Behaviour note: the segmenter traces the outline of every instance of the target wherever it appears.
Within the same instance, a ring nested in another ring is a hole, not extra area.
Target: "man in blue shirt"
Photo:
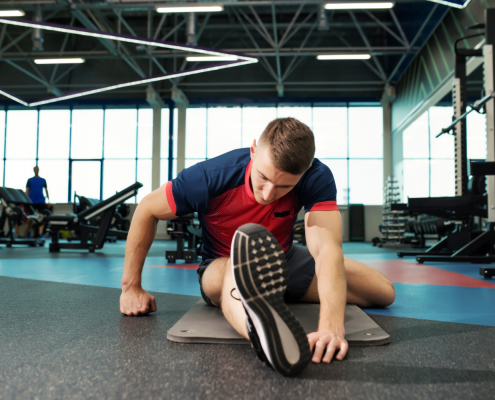
[[[30,198],[33,204],[33,207],[39,212],[50,207],[46,203],[45,197],[43,191],[45,188],[46,196],[49,203],[49,195],[46,180],[39,176],[39,167],[35,166],[33,170],[35,175],[33,178],[28,179],[26,186],[26,193]],[[32,221],[30,218],[24,227],[23,236],[26,236],[26,234],[31,228]],[[42,236],[44,225],[39,227],[39,235]]]

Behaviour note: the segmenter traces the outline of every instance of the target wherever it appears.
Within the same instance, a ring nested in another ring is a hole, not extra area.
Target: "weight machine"
[[[49,247],[49,252],[58,252],[62,249],[87,249],[90,253],[102,248],[109,235],[123,240],[127,238],[128,232],[124,231],[110,229],[111,224],[117,207],[128,199],[136,195],[138,191],[143,185],[137,182],[107,199],[82,210],[76,214],[74,213],[63,215],[53,215],[48,219],[49,225],[49,229],[52,234],[52,241]],[[59,239],[60,231],[74,231],[80,243],[60,243]],[[102,216],[98,226],[92,224],[96,216]]]
[[[398,257],[417,256],[417,262],[434,261],[431,257],[443,256],[448,257],[453,255],[464,247],[480,233],[472,229],[472,222],[473,216],[486,217],[486,199],[481,195],[470,194],[468,188],[467,151],[467,141],[466,116],[475,109],[479,111],[488,99],[481,99],[485,101],[467,112],[467,91],[466,58],[472,56],[483,56],[483,49],[458,49],[458,44],[467,38],[480,36],[480,33],[457,39],[454,45],[455,55],[455,74],[452,93],[454,113],[453,122],[439,134],[437,138],[443,134],[453,132],[455,143],[455,197],[419,198],[410,198],[408,202],[408,211],[415,214],[422,213],[452,220],[456,227],[448,231],[446,236],[424,252],[413,251],[409,252],[398,252]],[[469,28],[481,28],[480,24]]]
[[[483,263],[495,263],[495,112],[494,69],[495,59],[494,55],[495,41],[495,9],[486,9],[485,14],[485,25],[477,25],[471,28],[485,28],[485,43],[480,50],[457,49],[457,45],[463,38],[456,41],[455,49],[456,55],[456,72],[453,88],[454,121],[437,136],[453,131],[455,137],[456,197],[409,199],[409,208],[423,209],[425,213],[449,218],[456,221],[456,229],[423,254],[398,253],[399,256],[416,255],[419,263],[430,261],[441,261]],[[468,195],[467,153],[466,148],[466,117],[473,111],[479,111],[483,106],[486,112],[487,162],[471,162],[470,167],[471,176],[487,176],[487,195]],[[465,62],[467,56],[484,56],[484,90],[485,96],[476,102],[467,111],[466,79]],[[487,225],[485,231],[474,231],[468,222],[473,216],[487,219]],[[480,268],[480,274],[486,277],[495,276],[495,268]]]
[[[0,238],[0,244],[4,244],[8,247],[12,247],[12,245],[27,245],[32,247],[39,246],[44,246],[45,240],[40,238],[26,239],[20,239],[16,237],[15,230],[15,224],[20,225],[25,217],[33,220],[40,225],[45,224],[46,215],[41,213],[37,213],[33,207],[32,202],[25,192],[21,190],[12,188],[0,187],[0,202],[2,206],[2,211],[0,217],[0,226],[2,229],[6,226],[6,237]],[[32,215],[27,216],[21,206],[24,206]]]

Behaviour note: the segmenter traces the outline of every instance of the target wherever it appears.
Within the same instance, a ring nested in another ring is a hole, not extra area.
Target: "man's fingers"
[[[312,362],[314,363],[318,363],[320,362],[324,352],[326,346],[325,345],[323,341],[318,340],[315,345],[314,353],[312,358]]]
[[[322,361],[324,363],[330,363],[335,353],[337,347],[337,343],[335,339],[333,339],[328,345],[326,350],[325,355]]]
[[[340,360],[340,361],[344,359],[348,351],[349,345],[348,347],[348,343],[345,341],[344,340],[341,344],[340,350],[336,357],[336,359]]]
[[[308,341],[310,348],[310,352],[313,352],[314,347],[317,340],[312,338],[310,335],[307,335]]]
[[[150,312],[156,312],[157,310],[156,301],[154,297],[151,298],[151,303]]]

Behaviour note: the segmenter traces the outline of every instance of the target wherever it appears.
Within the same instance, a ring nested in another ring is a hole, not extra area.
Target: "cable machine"
[[[454,121],[437,136],[453,131],[455,138],[455,163],[456,197],[423,198],[409,199],[408,209],[451,219],[456,222],[456,229],[424,253],[398,253],[399,256],[415,255],[419,263],[430,261],[449,261],[456,262],[487,263],[495,262],[495,98],[494,89],[495,9],[486,9],[485,14],[485,23],[470,27],[474,29],[485,28],[485,43],[480,50],[459,49],[457,45],[460,41],[477,35],[473,35],[457,40],[455,46],[456,59],[453,92]],[[487,194],[468,194],[467,151],[466,118],[469,113],[475,111],[479,112],[483,107],[486,112],[487,154],[486,162],[470,162],[470,175],[487,177]],[[485,96],[476,102],[467,111],[466,78],[466,59],[470,56],[484,56],[484,90]],[[469,221],[474,216],[486,218],[486,228],[482,231],[474,231]],[[480,274],[486,277],[495,276],[495,268],[481,267]]]

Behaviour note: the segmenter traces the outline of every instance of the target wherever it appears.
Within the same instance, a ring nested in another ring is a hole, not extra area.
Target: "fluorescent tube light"
[[[317,58],[319,60],[364,60],[369,59],[371,58],[370,54],[334,54],[330,55],[318,55]]]
[[[0,10],[0,17],[21,17],[25,15],[24,11],[20,10]]]
[[[65,59],[62,58],[58,59],[36,59],[34,60],[35,64],[80,64],[85,62],[85,59],[81,58],[69,58]]]
[[[380,3],[328,3],[324,5],[326,9],[334,10],[341,9],[345,10],[358,9],[389,9],[394,6],[394,2],[382,2]]]
[[[224,10],[223,5],[210,5],[194,6],[164,6],[156,7],[156,12],[161,13],[178,13],[199,12],[220,12]]]
[[[189,62],[196,62],[215,61],[236,61],[239,59],[235,56],[226,56],[222,57],[210,56],[190,56],[185,59]]]

